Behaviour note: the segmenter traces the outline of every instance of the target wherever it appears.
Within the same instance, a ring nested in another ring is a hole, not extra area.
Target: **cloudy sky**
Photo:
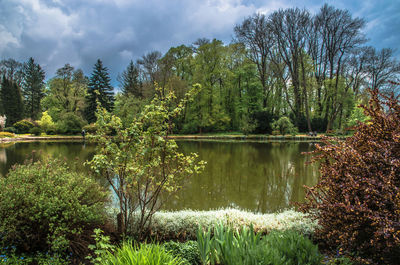
[[[256,12],[268,13],[281,8],[295,7],[306,8],[315,14],[325,2],[338,8],[347,9],[356,17],[362,17],[367,20],[366,35],[370,40],[368,44],[380,48],[388,47],[396,49],[400,42],[400,0],[329,0],[325,1],[255,0],[84,0],[0,0],[0,59],[13,58],[20,61],[25,61],[31,56],[46,70],[46,78],[52,78],[57,69],[68,63],[77,68],[81,68],[89,76],[96,60],[100,58],[109,70],[114,84],[116,75],[124,69],[131,59],[135,60],[147,52],[158,50],[164,53],[171,47],[183,44],[189,45],[199,38],[217,38],[228,44],[232,38],[234,25]],[[400,60],[400,53],[398,49],[395,56]]]

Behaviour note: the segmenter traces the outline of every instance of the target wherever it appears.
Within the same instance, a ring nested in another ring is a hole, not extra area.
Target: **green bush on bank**
[[[34,128],[31,128],[29,132],[32,134],[36,136],[40,136],[42,132],[41,128],[37,127],[32,127]]]
[[[13,127],[7,127],[2,130],[5,132],[7,132],[15,134],[17,133],[17,130]]]
[[[67,112],[62,115],[60,120],[56,123],[56,129],[57,133],[62,134],[68,134],[72,135],[80,133],[85,122],[81,117],[71,112]]]
[[[17,122],[13,124],[13,126],[16,130],[18,134],[20,134],[29,133],[30,129],[34,127],[35,127],[35,125],[34,123],[30,121],[25,119]]]
[[[11,138],[15,136],[14,133],[6,132],[0,132],[0,138]]]
[[[34,255],[38,252],[43,253],[51,253],[63,255],[67,253],[74,255],[80,255],[86,251],[89,239],[94,227],[101,225],[104,220],[104,210],[108,195],[95,181],[82,174],[71,171],[65,163],[58,160],[53,159],[47,161],[29,162],[24,165],[17,165],[4,177],[0,178],[0,232],[0,249],[5,249],[14,246],[17,254],[24,253],[28,255]]]
[[[184,264],[191,265],[199,265],[201,261],[200,260],[200,255],[197,243],[196,241],[187,241],[183,243],[179,242],[170,241],[163,244],[163,247],[174,256],[182,258],[184,262]]]
[[[308,235],[312,234],[317,225],[317,221],[313,221],[304,214],[290,209],[280,213],[264,214],[259,214],[233,209],[222,209],[224,210],[202,211],[196,211],[188,210],[173,212],[158,212],[154,215],[152,224],[150,228],[151,236],[158,240],[183,240],[196,239],[196,234],[199,224],[203,227],[210,228],[215,227],[218,223],[228,224],[237,229],[245,225],[252,225],[255,231],[267,234],[270,230],[283,230],[292,229],[298,231],[303,234]]]

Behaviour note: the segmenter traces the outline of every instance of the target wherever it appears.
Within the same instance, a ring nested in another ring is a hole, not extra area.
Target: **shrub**
[[[273,114],[267,111],[258,111],[251,115],[251,120],[254,120],[257,125],[254,131],[254,133],[261,134],[269,134],[272,132],[273,128],[271,128],[271,123],[275,117]]]
[[[368,106],[363,106],[365,113],[371,119],[366,123],[362,123],[357,126],[354,135],[343,141],[329,138],[324,140],[325,146],[318,145],[314,159],[321,163],[320,171],[321,176],[318,184],[308,190],[306,197],[307,202],[302,208],[309,212],[318,220],[320,227],[315,235],[335,250],[338,246],[348,253],[358,253],[361,257],[372,260],[377,263],[396,264],[400,255],[400,114],[400,103],[393,97],[387,97],[371,90],[371,99]]]
[[[105,265],[129,265],[133,264],[148,265],[182,265],[184,264],[182,259],[178,257],[175,257],[167,251],[161,246],[157,244],[143,244],[139,246],[133,246],[131,241],[124,241],[121,246],[122,247],[116,249],[114,253],[109,252],[104,256],[102,257],[102,261],[98,264]]]
[[[92,123],[93,124],[88,124],[83,127],[82,129],[86,131],[86,133],[95,134],[97,130],[97,128],[96,124]]]
[[[163,244],[164,248],[172,254],[181,258],[185,261],[185,264],[196,265],[200,264],[200,255],[198,247],[196,241],[188,241],[183,243],[171,241],[170,241]]]
[[[313,244],[309,238],[305,237],[297,232],[292,230],[288,230],[284,231],[273,231],[271,232],[263,238],[265,245],[265,252],[262,257],[263,263],[261,264],[277,264],[275,265],[284,264],[321,264],[322,259],[322,255],[318,252],[318,246]]]
[[[68,251],[75,255],[80,255],[86,251],[89,239],[94,227],[102,224],[103,214],[107,193],[93,180],[83,174],[79,174],[72,171],[61,161],[52,159],[47,161],[30,162],[24,165],[17,165],[10,171],[6,177],[0,178],[0,228],[0,246],[6,247],[15,246],[18,251],[30,254],[38,252],[45,253],[58,253],[63,254]]]
[[[55,127],[53,128],[54,127],[50,127],[46,129],[45,133],[48,135],[55,135],[56,133],[56,128]]]
[[[13,133],[7,132],[0,132],[0,138],[11,138],[15,136]]]
[[[36,136],[40,136],[42,132],[41,128],[38,127],[34,127],[30,129],[30,133],[35,135]]]
[[[293,229],[307,235],[312,234],[316,226],[316,221],[312,221],[306,214],[291,210],[287,210],[281,213],[263,214],[259,214],[233,209],[222,209],[224,210],[202,211],[194,211],[188,210],[173,212],[158,212],[153,216],[153,220],[150,228],[151,232],[151,236],[157,240],[195,240],[198,227],[200,225],[205,228],[212,228],[220,223],[229,224],[236,229],[240,228],[244,225],[252,225],[257,232],[266,233],[271,230],[275,229],[280,230]]]
[[[47,111],[46,111],[42,113],[42,117],[41,118],[38,122],[38,123],[44,132],[50,129],[54,129],[55,131],[55,124],[52,119],[52,118],[48,113]]]
[[[288,117],[282,117],[275,121],[273,122],[271,126],[275,131],[279,131],[281,135],[290,134],[295,134],[297,133],[297,129],[292,123]]]
[[[60,120],[57,122],[56,127],[57,132],[61,134],[77,134],[81,133],[81,130],[84,123],[83,119],[79,116],[71,112],[69,112],[62,115]]]
[[[98,228],[94,229],[94,235],[91,236],[94,237],[95,241],[95,245],[89,245],[88,248],[93,251],[93,255],[89,255],[85,258],[87,259],[93,264],[98,264],[104,261],[108,255],[109,252],[114,252],[114,251],[116,247],[110,243],[110,237],[104,234],[102,230]]]
[[[274,132],[273,130],[271,134],[275,136],[276,136],[280,134],[280,131],[278,130],[274,130]]]
[[[35,125],[31,121],[27,120],[22,120],[13,124],[13,126],[17,131],[18,134],[29,133],[30,129],[34,127]]]
[[[23,255],[25,254],[16,255],[15,252],[11,252],[11,253],[0,255],[0,263],[4,265],[24,265],[28,264],[49,265],[66,265],[70,264],[67,259],[62,258],[58,255],[54,255],[38,253],[34,255],[30,256],[31,255]]]
[[[6,132],[15,133],[13,134],[17,133],[17,130],[13,127],[6,127],[6,129],[5,127],[3,131]]]

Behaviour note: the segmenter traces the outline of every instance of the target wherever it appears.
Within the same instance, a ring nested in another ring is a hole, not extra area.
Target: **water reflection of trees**
[[[178,198],[170,200],[164,209],[180,209],[184,208],[205,209],[235,206],[253,211],[268,212],[288,207],[290,202],[303,200],[304,194],[303,185],[311,185],[316,182],[318,173],[315,165],[304,167],[307,157],[300,153],[310,151],[314,148],[308,143],[277,143],[221,142],[186,141],[178,143],[184,153],[197,152],[202,159],[208,162],[205,170],[202,175],[195,176],[187,182],[183,189],[178,194]],[[89,173],[83,162],[92,158],[94,151],[94,146],[84,145],[80,142],[61,143],[57,142],[36,142],[34,143],[17,143],[13,145],[0,148],[0,173],[4,175],[13,164],[20,163],[27,159],[34,149],[36,158],[47,156],[55,156],[66,160],[74,170],[81,171]]]
[[[311,185],[316,182],[318,173],[315,165],[307,167],[303,166],[307,160],[307,156],[301,154],[301,152],[311,151],[313,147],[307,143],[246,143],[242,142],[236,143],[212,142],[179,142],[183,152],[199,152],[200,158],[208,162],[206,169],[202,175],[193,178],[179,195],[179,198],[166,208],[173,209],[187,208],[202,209],[225,207],[235,204],[241,208],[263,212],[274,211],[291,206],[289,202],[300,201],[304,198],[303,185]]]

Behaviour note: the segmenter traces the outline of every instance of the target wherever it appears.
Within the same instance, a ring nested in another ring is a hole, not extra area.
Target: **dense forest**
[[[95,63],[90,77],[68,64],[57,70],[55,75],[46,81],[45,73],[32,57],[26,62],[19,62],[11,58],[0,62],[1,85],[1,98],[0,112],[7,117],[6,127],[12,127],[17,122],[23,119],[34,121],[46,118],[58,133],[78,133],[84,125],[93,123],[96,119],[95,112],[98,103],[121,118],[124,124],[128,124],[153,97],[155,93],[165,94],[172,89],[179,101],[194,84],[200,84],[202,88],[196,99],[187,106],[184,112],[175,122],[175,133],[191,134],[196,133],[237,131],[247,133],[273,133],[273,122],[283,117],[289,118],[299,132],[346,131],[362,112],[356,107],[367,100],[366,88],[383,92],[399,94],[400,63],[394,57],[394,50],[387,48],[380,50],[365,45],[367,40],[363,32],[366,22],[363,18],[355,18],[346,10],[324,5],[315,15],[305,9],[293,8],[276,11],[268,15],[254,14],[234,26],[234,38],[230,44],[224,44],[221,40],[200,38],[191,45],[182,45],[170,48],[164,55],[157,51],[152,51],[131,62],[118,77],[119,92],[115,94],[107,68],[100,59]]]

